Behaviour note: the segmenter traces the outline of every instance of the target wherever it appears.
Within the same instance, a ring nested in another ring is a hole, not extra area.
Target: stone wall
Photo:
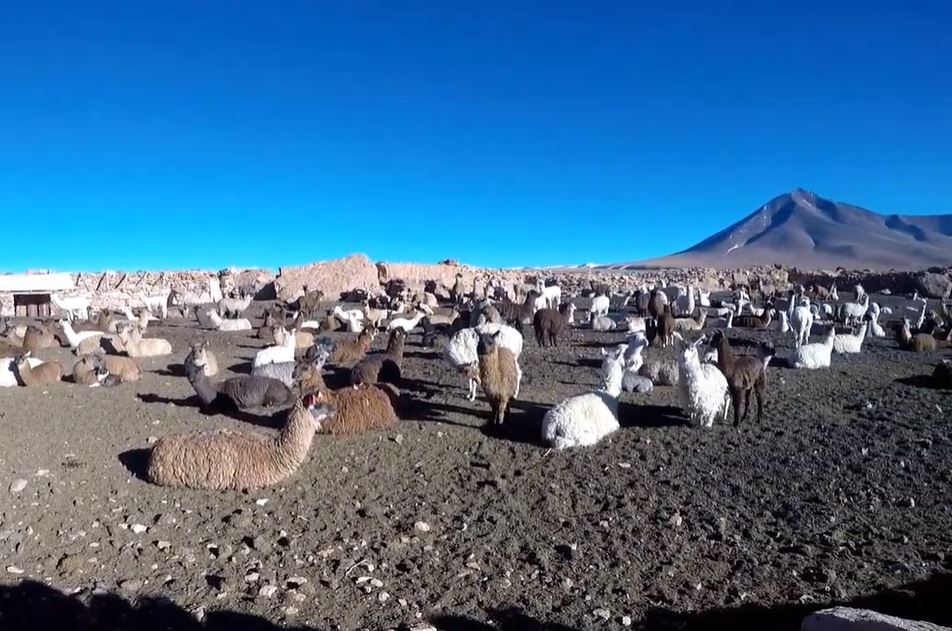
[[[142,305],[140,296],[144,294],[155,294],[171,289],[195,302],[211,302],[219,300],[223,289],[226,293],[234,288],[266,295],[273,285],[274,274],[266,270],[224,270],[217,273],[193,270],[189,271],[150,272],[127,272],[113,271],[72,274],[75,289],[62,293],[72,296],[86,296],[93,308],[117,309],[122,306],[128,305],[134,308]],[[0,294],[0,313],[10,316],[13,312],[13,294]]]

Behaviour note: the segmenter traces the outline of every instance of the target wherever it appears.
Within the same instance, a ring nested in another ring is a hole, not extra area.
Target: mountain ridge
[[[824,269],[840,267],[856,269],[923,269],[934,266],[952,266],[952,215],[885,215],[846,203],[830,201],[802,188],[798,188],[774,198],[747,216],[686,249],[667,256],[642,261],[605,266],[610,268],[693,267],[736,268],[777,264],[808,269]]]

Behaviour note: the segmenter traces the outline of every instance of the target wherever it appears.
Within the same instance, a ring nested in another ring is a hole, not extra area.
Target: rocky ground
[[[846,602],[952,625],[948,578],[952,571],[952,392],[931,389],[919,377],[930,373],[939,356],[900,352],[892,341],[872,340],[862,355],[834,357],[832,369],[812,372],[772,368],[765,421],[701,430],[685,427],[673,387],[645,395],[623,394],[620,431],[594,448],[558,453],[537,445],[538,423],[549,405],[595,385],[600,346],[623,340],[622,334],[574,330],[559,349],[539,349],[531,339],[525,344],[523,392],[503,436],[482,430],[489,406],[465,401],[464,381],[412,335],[405,364],[405,420],[393,431],[353,437],[317,437],[299,473],[277,487],[251,493],[174,491],[152,486],[139,478],[143,452],[154,438],[175,431],[226,427],[267,432],[284,418],[280,411],[203,416],[180,366],[189,342],[207,338],[229,372],[246,372],[260,341],[244,335],[202,331],[175,320],[148,332],[171,340],[175,355],[145,361],[142,382],[109,389],[60,384],[47,390],[0,389],[0,629],[236,628],[379,629],[429,623],[440,629],[785,629],[796,629],[804,614],[832,602]],[[733,337],[753,341],[765,335],[736,331]],[[44,356],[69,360],[65,349]],[[783,350],[791,341],[771,336]]]

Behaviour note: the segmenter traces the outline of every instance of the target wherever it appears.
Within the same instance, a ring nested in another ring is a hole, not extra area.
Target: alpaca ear
[[[608,354],[608,353],[604,347],[603,346],[600,350],[602,355],[605,356]]]

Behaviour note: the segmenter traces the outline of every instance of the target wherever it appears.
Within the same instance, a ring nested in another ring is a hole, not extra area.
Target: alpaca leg
[[[740,421],[740,414],[743,394],[741,390],[731,385],[729,392],[730,399],[733,403],[734,411],[734,426],[737,427]]]
[[[475,379],[470,378],[468,381],[469,390],[468,399],[470,401],[474,401],[476,397],[476,383]]]
[[[763,401],[765,386],[765,379],[760,379],[755,385],[755,393],[757,404],[757,416],[758,424],[762,423]]]

